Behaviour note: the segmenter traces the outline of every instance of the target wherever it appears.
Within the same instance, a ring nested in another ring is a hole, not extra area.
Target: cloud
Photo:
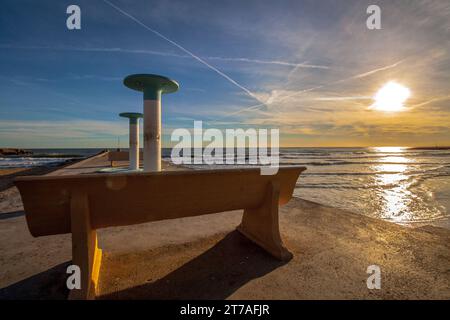
[[[417,104],[413,105],[414,108],[417,108],[425,106],[431,104],[435,102],[446,101],[446,100],[450,100],[450,95],[446,95],[448,96],[437,97],[427,100]]]
[[[261,64],[278,65],[283,66],[287,66],[299,68],[324,69],[329,69],[329,67],[327,66],[310,64],[306,63],[296,63],[277,60],[266,60],[246,58],[241,58],[219,57],[215,57],[207,56],[209,57],[204,57],[205,59],[210,60],[215,60],[233,62],[243,62]]]
[[[113,53],[136,54],[156,55],[156,56],[180,58],[184,59],[193,58],[189,55],[185,54],[178,54],[173,52],[141,49],[131,49],[116,47],[84,47],[62,46],[30,46],[22,45],[0,44],[0,48],[5,49],[39,50],[67,51],[80,52],[102,52]],[[297,63],[288,61],[274,60],[255,59],[247,57],[230,57],[208,56],[198,56],[204,60],[213,60],[225,62],[245,63],[256,64],[281,66],[302,68],[311,69],[329,69],[329,66],[304,63]]]
[[[310,92],[314,91],[345,82],[353,80],[367,77],[379,72],[391,69],[396,67],[404,61],[399,61],[395,63],[387,66],[378,68],[365,72],[342,79],[341,79],[321,85],[319,85],[309,88],[296,91],[291,91],[287,94],[280,94],[283,88],[273,90],[265,102],[240,109],[241,110],[234,111],[222,117],[227,117],[239,114],[245,112],[253,111],[262,107],[294,97]],[[283,91],[288,92],[287,89]],[[289,75],[292,73],[290,71]]]
[[[11,137],[16,138],[21,136],[30,139],[48,138],[67,139],[94,139],[100,137],[104,137],[117,138],[117,136],[127,134],[127,127],[125,123],[109,121],[103,121],[79,119],[75,119],[73,120],[38,121],[10,120],[0,120],[0,130],[2,138]]]
[[[400,60],[400,61],[390,65],[382,67],[366,72],[354,76],[350,79],[358,79],[366,77],[374,74],[378,72],[388,70],[396,67],[403,62],[404,62],[404,60]]]

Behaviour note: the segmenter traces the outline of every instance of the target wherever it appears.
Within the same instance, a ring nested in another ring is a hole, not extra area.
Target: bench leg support
[[[74,289],[70,291],[69,299],[95,299],[97,292],[100,267],[102,255],[102,250],[98,248],[97,235],[96,230],[91,227],[88,198],[85,194],[73,194],[71,200],[71,218],[72,240],[72,263],[80,267],[81,277],[81,289]]]
[[[267,189],[265,197],[261,206],[255,209],[245,209],[244,212],[241,224],[238,226],[237,230],[268,252],[277,259],[285,261],[290,260],[293,256],[285,247],[281,239],[279,228],[279,218],[278,213],[280,188],[278,182],[271,182]]]

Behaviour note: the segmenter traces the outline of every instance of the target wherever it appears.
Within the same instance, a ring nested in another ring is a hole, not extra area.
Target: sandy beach
[[[291,261],[283,263],[276,260],[234,230],[241,220],[241,210],[196,217],[162,221],[126,227],[111,228],[99,230],[99,244],[104,253],[100,276],[100,299],[450,299],[450,230],[427,226],[415,229],[325,206],[295,197],[280,212],[281,232],[286,245],[295,256]],[[66,269],[71,259],[71,246],[70,235],[62,235],[33,238],[28,231],[19,194],[16,188],[10,186],[0,190],[0,299],[66,299],[69,293],[65,286]],[[95,157],[46,174],[59,175],[88,172],[107,165],[105,157]],[[382,273],[382,290],[369,290],[366,285],[368,265],[380,265]],[[24,171],[3,171],[2,183],[8,185],[12,177]]]

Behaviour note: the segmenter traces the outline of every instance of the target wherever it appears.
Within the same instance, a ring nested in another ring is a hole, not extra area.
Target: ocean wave
[[[309,184],[299,183],[301,184],[296,184],[295,188],[298,189],[338,189],[336,190],[343,189],[348,189],[355,190],[363,188],[373,188],[377,187],[375,185],[369,186],[356,186],[346,185],[326,184]]]
[[[318,159],[322,160],[325,159],[330,160],[353,159],[378,159],[394,157],[399,157],[409,159],[419,159],[436,158],[443,157],[450,158],[450,153],[439,155],[424,155],[420,156],[411,154],[388,154],[366,155],[359,156],[343,155],[330,157],[330,155],[325,155],[309,154],[301,156],[293,154],[286,154],[280,153],[280,157],[283,159]]]
[[[65,158],[67,157],[62,158],[42,157],[15,157],[11,158],[9,157],[7,158],[0,158],[0,168],[28,168],[40,166],[57,166],[65,162],[70,161],[75,158]]]
[[[440,165],[443,163],[437,162],[406,162],[384,161],[377,162],[361,161],[352,161],[338,160],[336,161],[330,160],[326,161],[320,161],[304,162],[300,161],[296,162],[292,162],[280,161],[280,165],[301,165],[322,166],[326,166],[349,165],[382,165],[386,164],[405,165],[411,166],[428,165]]]
[[[380,174],[394,174],[415,175],[437,173],[442,175],[446,175],[450,173],[450,166],[443,165],[433,168],[427,168],[416,170],[411,170],[411,169],[404,171],[388,171],[380,170],[376,171],[358,172],[335,172],[331,171],[323,172],[317,172],[305,171],[302,176],[308,175],[313,176],[334,176],[332,175],[340,176],[344,176],[349,175],[347,176],[359,175],[368,176]]]
[[[307,171],[303,172],[295,187],[296,195],[309,200],[387,220],[391,220],[398,223],[433,223],[440,219],[446,219],[444,226],[449,226],[450,210],[449,202],[443,198],[434,196],[438,194],[446,194],[450,192],[448,183],[450,175],[450,151],[418,151],[406,150],[394,153],[380,152],[376,149],[352,150],[343,150],[339,152],[329,149],[323,155],[318,152],[311,153],[300,151],[304,154],[281,151],[281,165],[303,165],[308,167]],[[429,182],[439,178],[444,178],[435,182]]]

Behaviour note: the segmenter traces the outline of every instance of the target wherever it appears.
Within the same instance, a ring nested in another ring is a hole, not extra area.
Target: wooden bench
[[[109,151],[107,157],[108,155],[108,161],[110,161],[111,168],[115,166],[115,162],[122,161],[129,161],[129,152],[127,151]],[[139,154],[139,158],[141,159],[142,162],[143,157],[143,153],[141,150]]]
[[[34,237],[72,233],[72,249],[73,263],[81,268],[81,289],[72,289],[70,298],[87,299],[95,297],[101,261],[101,251],[98,247],[96,229],[117,226],[124,226],[154,221],[201,215],[240,209],[244,209],[243,218],[238,230],[247,237],[278,259],[287,260],[293,257],[284,246],[280,237],[278,215],[278,206],[287,203],[291,198],[297,180],[304,167],[290,166],[280,168],[276,175],[260,175],[260,168],[208,170],[171,171],[167,172],[115,174],[91,174],[71,176],[30,176],[16,178],[15,182],[21,194],[29,230]]]

